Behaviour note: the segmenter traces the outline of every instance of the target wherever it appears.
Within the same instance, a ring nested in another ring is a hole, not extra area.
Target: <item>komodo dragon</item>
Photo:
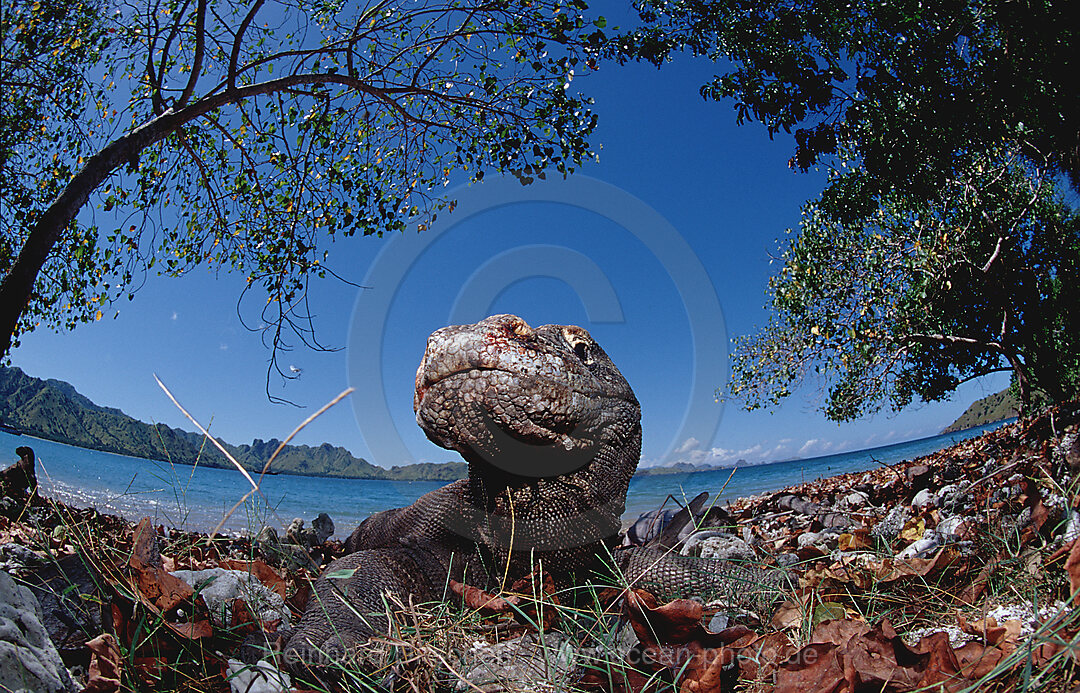
[[[724,597],[744,603],[778,586],[777,573],[714,560],[682,557],[651,548],[614,549],[629,483],[639,461],[641,441],[640,406],[631,388],[611,360],[582,327],[547,325],[533,329],[515,315],[496,315],[473,325],[445,327],[432,333],[416,376],[414,406],[418,423],[435,444],[459,452],[468,463],[469,477],[426,494],[410,506],[376,513],[363,522],[346,541],[348,555],[332,563],[315,585],[304,616],[285,644],[285,658],[294,668],[341,659],[374,634],[386,632],[385,591],[419,601],[442,599],[449,578],[495,591],[530,573],[539,562],[561,587],[582,583],[615,562],[624,579],[668,599],[680,596]]]

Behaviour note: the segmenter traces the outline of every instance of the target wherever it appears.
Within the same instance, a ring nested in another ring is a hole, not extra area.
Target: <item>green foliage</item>
[[[852,220],[872,210],[875,197],[895,189],[920,198],[932,198],[953,172],[966,170],[981,154],[1008,142],[1028,157],[1068,174],[1080,187],[1080,92],[1074,87],[1080,56],[1075,48],[1080,28],[1075,21],[1073,3],[1062,1],[949,0],[942,2],[847,0],[754,0],[643,0],[638,4],[645,27],[619,40],[619,57],[663,63],[675,51],[684,49],[721,63],[726,70],[700,89],[704,98],[734,98],[738,121],[759,120],[773,134],[795,130],[796,149],[790,165],[803,169],[839,158],[860,163],[834,180],[822,203],[831,212]]]
[[[101,407],[79,393],[67,382],[55,380],[42,380],[28,376],[19,369],[0,367],[0,420],[27,434],[72,445],[143,458],[188,465],[193,464],[217,468],[236,469],[233,465],[200,434],[172,428],[163,424],[148,424],[130,417],[118,409]],[[317,447],[302,445],[286,445],[274,460],[272,471],[286,474],[371,479],[450,481],[466,477],[467,470],[464,462],[412,464],[386,470],[354,456],[345,448],[324,444]],[[218,440],[247,470],[260,471],[280,444],[278,440],[255,440],[251,444],[235,445]]]
[[[965,176],[943,189],[939,204],[918,206],[902,194],[887,196],[875,215],[861,224],[836,222],[813,203],[806,207],[800,229],[781,250],[782,268],[768,286],[774,316],[761,332],[737,340],[732,391],[751,408],[775,404],[811,375],[828,391],[824,411],[833,420],[849,420],[881,407],[886,400],[897,410],[917,397],[925,401],[943,399],[963,381],[1001,370],[1013,370],[1025,402],[1036,387],[1055,403],[1080,395],[1080,313],[1068,288],[1080,280],[1080,217],[1062,202],[1051,179],[1038,179],[1020,162],[1002,159],[977,163]]]
[[[700,89],[706,99],[734,98],[738,122],[758,120],[774,135],[794,132],[793,169],[826,166],[829,181],[818,199],[807,206],[800,231],[783,249],[781,273],[769,284],[774,319],[759,334],[739,340],[732,390],[750,408],[775,404],[809,375],[819,375],[827,392],[826,415],[843,421],[877,409],[887,400],[897,409],[915,398],[941,400],[962,381],[1004,368],[1013,370],[1021,400],[1029,405],[1036,391],[1053,403],[1077,395],[1080,387],[1080,318],[1067,294],[1080,265],[1076,215],[1055,193],[1054,178],[1065,174],[1080,191],[1080,92],[1076,88],[1078,28],[1071,3],[1059,1],[952,0],[932,3],[851,1],[642,0],[638,5],[644,26],[619,40],[615,53],[620,59],[645,59],[662,66],[674,51],[686,50],[719,63],[723,71]]]
[[[264,0],[171,0],[163,4],[130,0],[106,7],[86,4],[65,16],[53,0],[16,0],[12,11],[4,13],[2,84],[12,123],[33,123],[4,131],[0,177],[25,194],[0,201],[5,223],[0,244],[5,301],[23,301],[14,284],[35,276],[12,267],[17,255],[37,277],[13,331],[14,338],[42,323],[63,330],[82,320],[98,319],[115,298],[131,295],[147,271],[177,276],[199,266],[244,272],[250,289],[265,294],[258,322],[268,326],[266,342],[278,350],[289,331],[314,345],[305,292],[310,279],[334,274],[328,245],[351,236],[426,229],[442,210],[454,208],[442,189],[453,180],[481,180],[487,171],[507,171],[527,183],[551,170],[566,175],[592,154],[587,139],[597,123],[588,98],[571,90],[574,75],[591,67],[606,38],[580,0],[505,0],[493,3],[439,2],[408,6],[383,1],[264,5]],[[39,71],[57,79],[59,100],[44,92],[53,82],[30,79]],[[95,212],[75,217],[90,194],[95,193]]]
[[[0,15],[0,219],[0,272],[7,272],[24,243],[36,213],[58,195],[65,183],[92,152],[96,126],[87,124],[83,118],[86,104],[103,99],[104,85],[92,78],[91,71],[111,42],[103,21],[104,3],[94,0],[73,3],[60,0],[21,0],[6,4]],[[32,313],[42,314],[41,306],[54,306],[49,318],[56,327],[70,328],[95,316],[101,302],[90,299],[110,291],[105,275],[124,275],[124,266],[98,249],[98,230],[91,225],[81,228],[70,227],[56,248],[44,279],[37,284]]]

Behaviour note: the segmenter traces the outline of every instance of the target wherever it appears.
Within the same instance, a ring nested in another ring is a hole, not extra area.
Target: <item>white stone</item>
[[[864,507],[869,501],[869,497],[866,493],[859,491],[853,491],[842,499],[841,506],[850,509],[854,509]]]
[[[230,659],[227,664],[227,675],[232,693],[283,693],[291,689],[291,680],[288,674],[280,671],[270,662],[264,659],[249,665],[237,660]]]
[[[897,558],[904,560],[912,558],[927,558],[943,544],[941,535],[932,530],[925,530],[921,538],[910,545],[897,554]]]
[[[962,524],[963,524],[969,519],[958,515],[945,518],[937,525],[937,532],[946,536],[955,535]]]
[[[1064,542],[1068,543],[1080,537],[1080,512],[1074,509],[1069,512],[1069,514],[1063,537]]]
[[[921,489],[914,497],[911,504],[913,507],[920,508],[933,504],[935,500],[935,494],[928,489]]]
[[[289,612],[281,596],[261,583],[254,575],[244,571],[213,568],[199,571],[179,570],[172,573],[196,590],[203,598],[207,606],[214,624],[220,627],[228,626],[231,622],[233,601],[238,598],[242,598],[257,618],[263,621],[281,620],[281,628],[289,627]]]
[[[755,557],[753,549],[743,540],[732,535],[725,534],[707,538],[701,541],[700,557],[728,560],[751,560]]]

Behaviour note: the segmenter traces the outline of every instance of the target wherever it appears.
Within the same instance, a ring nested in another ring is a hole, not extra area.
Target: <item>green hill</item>
[[[1007,388],[999,393],[990,395],[976,401],[955,421],[941,432],[949,433],[1017,416],[1019,404]]]
[[[43,380],[26,375],[18,368],[0,367],[0,421],[30,435],[77,446],[150,459],[223,468],[234,468],[224,455],[200,434],[159,424],[148,424],[128,416],[118,409],[99,406],[78,392],[68,383],[57,380]],[[428,463],[402,466],[387,470],[352,455],[347,449],[326,443],[320,446],[287,445],[275,459],[272,469],[276,473],[370,479],[421,480],[452,481],[463,477],[468,473],[464,462],[436,464]],[[257,439],[249,445],[234,445],[218,439],[225,449],[248,470],[260,470],[281,441],[273,439],[265,441]]]

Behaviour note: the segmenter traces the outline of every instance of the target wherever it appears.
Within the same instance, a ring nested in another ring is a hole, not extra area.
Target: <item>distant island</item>
[[[235,469],[234,465],[201,434],[137,420],[118,409],[100,406],[81,394],[69,383],[54,379],[44,380],[27,375],[17,367],[0,367],[0,423],[7,429],[66,444],[136,457],[188,465],[197,464],[209,467]],[[353,456],[346,448],[325,443],[321,446],[287,445],[275,459],[271,471],[275,473],[362,479],[452,481],[467,476],[467,465],[463,462],[412,464],[385,469]],[[241,465],[250,471],[260,471],[281,441],[256,439],[249,445],[236,445],[217,439]]]
[[[69,383],[54,379],[44,380],[27,375],[17,367],[0,367],[0,429],[17,432],[76,446],[142,458],[190,465],[197,464],[215,468],[234,469],[234,465],[200,434],[159,424],[148,424],[127,415],[119,409],[100,406],[81,394]],[[453,481],[468,476],[465,462],[422,463],[384,468],[354,456],[345,448],[325,443],[319,446],[287,445],[275,459],[271,471],[275,473],[345,478],[411,481]],[[949,433],[1016,416],[1016,400],[1006,390],[976,401],[942,433]],[[281,441],[257,439],[246,445],[234,445],[218,438],[219,443],[248,471],[260,471]],[[676,463],[670,466],[639,468],[635,476],[654,476],[711,471],[747,465],[743,459],[734,465]]]
[[[942,434],[951,433],[984,424],[999,421],[1017,416],[1019,404],[1008,388],[1000,392],[980,399],[970,405],[966,411],[955,421],[943,430]]]

